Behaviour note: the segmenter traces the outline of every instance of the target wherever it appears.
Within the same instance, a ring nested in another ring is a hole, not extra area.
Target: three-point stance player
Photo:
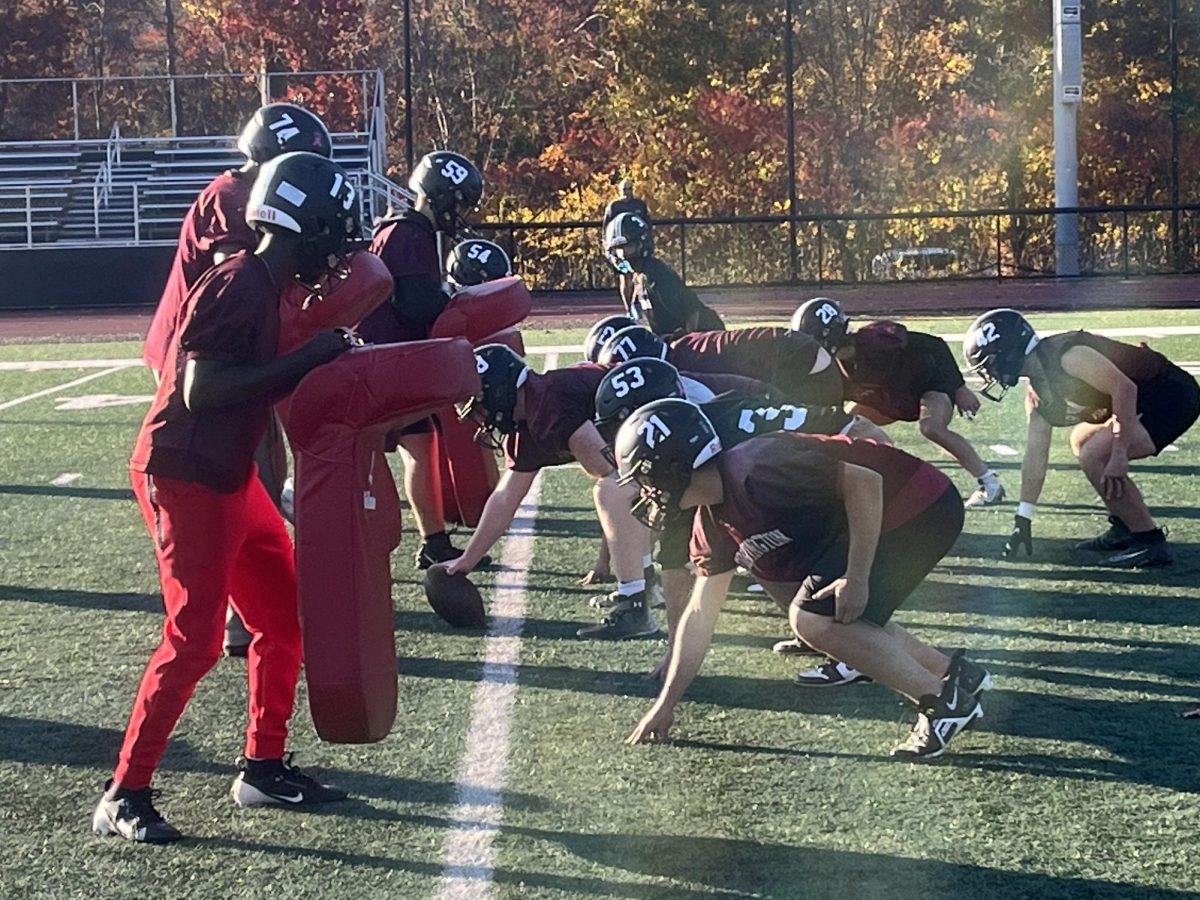
[[[253,455],[267,425],[272,400],[292,389],[309,370],[342,354],[354,340],[347,330],[322,333],[296,352],[277,358],[280,291],[294,278],[315,279],[336,263],[347,238],[358,234],[356,197],[342,169],[315,154],[289,152],[261,166],[245,215],[262,236],[256,252],[233,256],[204,273],[183,303],[178,338],[168,349],[158,390],[141,428],[130,462],[133,490],[156,551],[166,616],[161,641],[144,672],[115,770],[94,813],[92,827],[97,834],[153,843],[174,842],[181,834],[155,810],[151,781],[171,734],[198,682],[219,660],[226,603],[229,597],[252,634],[247,664],[250,715],[244,753],[231,793],[236,804],[297,806],[343,799],[346,793],[322,785],[285,761],[285,745],[302,656],[293,547],[283,521],[255,474]]]
[[[1123,568],[1165,565],[1173,561],[1162,530],[1156,524],[1128,470],[1128,462],[1155,455],[1190,428],[1200,414],[1200,387],[1192,376],[1144,344],[1136,347],[1080,330],[1040,339],[1021,313],[1003,308],[980,316],[968,330],[962,350],[969,367],[985,378],[984,396],[996,401],[1023,376],[1029,379],[1026,401],[1028,436],[1022,467],[1020,503],[1003,557],[1013,557],[1022,546],[1032,555],[1031,520],[1045,480],[1052,427],[1071,426],[1070,444],[1088,480],[1108,510],[1110,527],[1097,537],[1077,544],[1075,550],[1105,553],[1099,564]]]
[[[658,699],[630,736],[629,743],[667,740],[676,704],[699,670],[738,563],[749,568],[773,596],[791,598],[790,621],[799,638],[914,701],[920,714],[912,733],[892,754],[920,760],[941,755],[955,735],[982,714],[976,695],[990,685],[989,673],[960,654],[950,658],[920,641],[890,620],[893,613],[951,547],[963,526],[962,499],[948,479],[935,468],[901,451],[877,443],[781,432],[756,437],[726,451],[710,421],[696,405],[680,400],[663,400],[641,407],[621,426],[615,445],[621,476],[642,486],[641,506],[654,516],[672,508],[695,509],[691,555],[698,574],[692,597],[678,625],[666,678]]]

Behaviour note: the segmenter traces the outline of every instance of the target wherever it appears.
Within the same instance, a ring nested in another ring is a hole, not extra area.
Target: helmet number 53
[[[646,385],[641,367],[634,366],[623,372],[615,373],[611,380],[613,391],[618,398],[623,398],[629,394],[631,390],[635,390]]]

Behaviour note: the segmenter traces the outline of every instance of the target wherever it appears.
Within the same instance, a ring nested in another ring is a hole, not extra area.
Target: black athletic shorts
[[[1156,455],[1190,428],[1200,415],[1200,387],[1195,378],[1182,369],[1173,365],[1167,373],[1138,388],[1137,410],[1141,422],[1153,441]]]
[[[963,527],[964,515],[963,501],[956,488],[949,486],[936,501],[913,519],[891,532],[881,536],[871,570],[868,603],[861,619],[883,626],[896,610],[952,547]],[[846,550],[844,546],[825,555],[814,565],[812,573],[801,584],[796,598],[805,611],[832,617],[835,613],[835,601],[828,597],[818,601],[809,599],[823,587],[845,574]]]

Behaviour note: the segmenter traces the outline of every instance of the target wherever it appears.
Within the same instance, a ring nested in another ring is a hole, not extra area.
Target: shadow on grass
[[[132,611],[161,613],[163,609],[161,595],[157,594],[116,593],[95,591],[85,591],[45,588],[34,588],[10,585],[0,585],[0,601],[15,601],[48,604],[69,608],[90,609],[105,611]]]
[[[66,486],[62,487],[50,485],[24,485],[0,484],[0,494],[58,497],[71,497],[85,499],[121,500],[134,501],[133,491],[128,488],[94,488]]]

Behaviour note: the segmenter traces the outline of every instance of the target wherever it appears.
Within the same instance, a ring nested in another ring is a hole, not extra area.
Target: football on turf
[[[424,585],[427,601],[440,618],[455,627],[482,627],[487,623],[482,597],[477,587],[463,574],[449,575],[443,566],[431,566],[426,572]]]

